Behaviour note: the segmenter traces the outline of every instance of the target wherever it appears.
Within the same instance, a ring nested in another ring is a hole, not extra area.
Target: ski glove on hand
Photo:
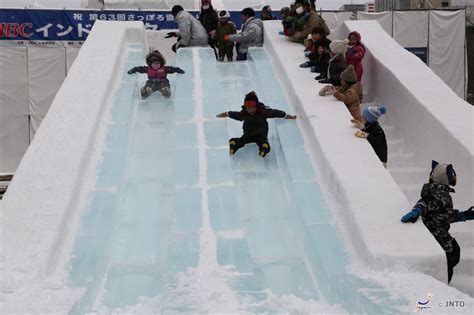
[[[133,68],[127,71],[128,74],[132,74],[136,73],[136,72],[135,68]]]
[[[166,36],[163,38],[166,38],[177,37],[177,33],[175,32],[168,32]]]
[[[178,69],[177,67],[176,72],[180,74],[184,74],[185,72],[183,69],[179,68]]]
[[[412,222],[410,223],[415,223],[422,212],[422,209],[418,208],[413,208],[410,212],[404,215],[401,219],[402,222],[405,223]]]
[[[465,211],[459,211],[456,216],[456,220],[457,222],[461,221],[465,221],[474,220],[474,207],[472,206]]]

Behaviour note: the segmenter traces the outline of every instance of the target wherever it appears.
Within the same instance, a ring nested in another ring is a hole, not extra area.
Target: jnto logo
[[[415,307],[414,313],[415,312],[422,311],[426,309],[430,309],[431,307],[432,306],[428,306],[429,302],[430,302],[433,296],[433,293],[428,293],[427,296],[427,300],[425,301],[418,301]]]

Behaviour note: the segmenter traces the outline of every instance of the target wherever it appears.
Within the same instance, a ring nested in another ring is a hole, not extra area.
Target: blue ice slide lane
[[[88,208],[82,218],[71,261],[70,282],[72,286],[85,288],[85,293],[71,311],[74,315],[90,312],[109,312],[117,308],[132,307],[141,302],[140,298],[159,298],[160,312],[199,312],[201,301],[190,299],[176,281],[179,276],[198,266],[200,258],[200,230],[203,225],[201,203],[204,191],[199,185],[200,170],[198,123],[203,123],[207,165],[206,184],[211,227],[217,236],[217,260],[221,267],[231,266],[239,275],[226,280],[241,302],[243,309],[253,312],[267,312],[266,304],[261,302],[267,298],[267,288],[279,295],[294,295],[304,300],[323,300],[333,304],[340,304],[351,313],[391,313],[396,304],[382,288],[346,273],[348,260],[342,239],[331,221],[331,214],[325,202],[297,125],[294,121],[271,120],[269,137],[273,151],[264,159],[259,158],[257,147],[252,144],[243,148],[233,157],[228,156],[227,138],[241,135],[241,123],[227,119],[216,119],[215,114],[227,110],[239,110],[244,94],[254,89],[265,104],[290,112],[265,50],[252,50],[250,62],[217,64],[211,51],[207,49],[198,49],[204,122],[197,122],[193,50],[179,50],[177,64],[186,71],[186,75],[176,75],[176,87],[168,101],[156,93],[144,102],[139,99],[139,90],[145,81],[145,76],[121,74],[119,88],[113,97],[102,161],[97,174],[96,186],[91,193]],[[142,64],[143,53],[140,47],[130,46],[123,69]],[[248,304],[249,298],[256,302]]]

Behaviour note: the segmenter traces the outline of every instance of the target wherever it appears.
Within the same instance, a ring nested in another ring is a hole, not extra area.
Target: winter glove
[[[177,33],[175,32],[168,32],[166,36],[163,38],[166,38],[177,37]]]
[[[128,74],[132,74],[136,73],[136,72],[135,68],[133,68],[127,71]]]
[[[221,118],[229,117],[228,116],[228,112],[223,112],[218,114],[217,113],[216,117]]]
[[[321,96],[325,96],[329,94],[334,94],[336,92],[336,88],[331,85],[326,85],[319,91],[319,95]]]
[[[182,69],[180,68],[177,68],[176,71],[176,73],[183,74],[186,72]]]
[[[402,222],[405,223],[412,222],[410,223],[415,223],[422,212],[422,209],[415,207],[408,213],[404,215],[401,219]]]
[[[364,129],[364,125],[359,121],[355,119],[351,119],[351,123],[355,125],[354,126],[361,130]]]
[[[306,68],[310,67],[310,62],[308,61],[309,62],[305,62],[299,65],[300,68]]]
[[[277,34],[281,35],[285,35],[284,31],[279,31],[279,33]]]
[[[226,43],[227,42],[231,40],[231,35],[224,35],[223,39]]]
[[[355,136],[359,138],[367,138],[368,134],[366,132],[359,130],[355,132]]]
[[[305,57],[309,58],[310,54],[311,56],[312,51],[308,50],[309,51],[305,51],[304,54]]]
[[[465,211],[461,211],[457,212],[456,218],[456,222],[474,220],[474,207],[472,206]]]
[[[292,115],[286,114],[284,118],[285,119],[292,119],[293,120],[297,118],[297,115]]]

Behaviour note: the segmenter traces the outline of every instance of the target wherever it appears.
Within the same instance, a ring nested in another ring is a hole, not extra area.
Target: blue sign
[[[426,64],[427,64],[427,47],[418,47],[414,48],[404,48],[409,51],[418,57]]]
[[[112,11],[106,10],[102,11],[88,10],[38,10],[16,9],[0,9],[0,40],[30,40],[35,41],[39,40],[44,41],[84,41],[89,33],[96,20],[119,21],[142,21],[147,29],[157,30],[164,29],[173,29],[178,28],[170,11]],[[196,16],[200,12],[189,12]]]

